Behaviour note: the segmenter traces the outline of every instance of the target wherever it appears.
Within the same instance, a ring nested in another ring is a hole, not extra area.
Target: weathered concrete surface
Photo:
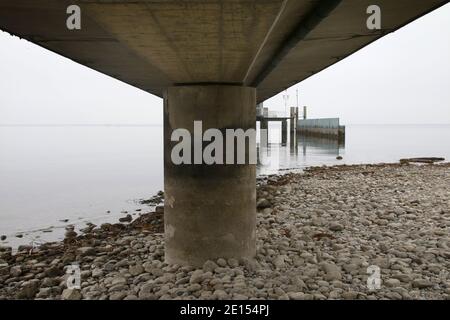
[[[159,96],[163,95],[164,88],[175,84],[200,83],[231,83],[257,87],[257,101],[263,101],[290,86],[303,80],[338,61],[375,40],[449,1],[445,0],[376,0],[382,11],[382,29],[373,31],[366,29],[367,6],[374,4],[372,0],[343,0],[304,37],[291,47],[281,61],[273,61],[276,55],[299,26],[307,27],[306,19],[320,5],[330,3],[335,0],[210,0],[198,1],[114,0],[104,1],[74,0],[70,1],[54,0],[1,0],[0,5],[0,28],[101,72]],[[82,30],[72,32],[66,28],[66,7],[71,4],[78,4],[82,11]],[[274,64],[274,69],[259,83],[255,82],[262,71]]]
[[[166,90],[164,101],[164,143],[165,225],[166,261],[170,263],[197,265],[201,266],[205,261],[221,257],[230,258],[253,258],[255,254],[256,202],[256,166],[248,164],[242,165],[225,165],[187,164],[175,165],[171,159],[172,148],[179,142],[171,142],[172,131],[179,128],[187,129],[194,137],[194,121],[202,120],[203,132],[210,128],[217,128],[221,130],[240,128],[246,130],[251,128],[255,129],[256,105],[256,92],[254,88],[234,86],[214,86],[193,86],[171,87]]]
[[[326,136],[335,137],[340,137],[345,135],[345,127],[339,125],[339,118],[323,118],[321,119],[303,119],[298,121],[297,126],[298,133],[305,135],[321,136],[328,137]]]

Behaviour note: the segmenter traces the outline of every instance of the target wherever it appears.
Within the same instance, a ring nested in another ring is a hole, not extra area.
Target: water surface
[[[0,130],[0,235],[8,235],[7,240],[0,243],[9,245],[59,239],[63,236],[64,228],[67,224],[83,225],[88,221],[95,223],[114,221],[126,211],[137,214],[136,209],[146,207],[137,203],[137,199],[148,198],[163,188],[163,132],[161,126],[1,126]],[[437,156],[450,159],[450,125],[357,125],[347,126],[345,143],[327,139],[298,137],[295,145],[288,140],[286,147],[280,144],[280,126],[274,123],[270,127],[269,149],[264,151],[270,164],[258,167],[258,174],[270,174],[293,168],[301,169],[309,166],[342,164],[396,162],[401,158]],[[51,226],[55,227],[48,233],[41,230]],[[14,237],[18,233],[25,235],[21,239]],[[343,157],[342,161],[335,159],[339,155]]]

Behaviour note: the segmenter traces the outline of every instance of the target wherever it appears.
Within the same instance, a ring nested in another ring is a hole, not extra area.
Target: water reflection
[[[300,135],[296,137],[297,141],[296,144],[294,140],[291,145],[295,145],[295,147],[300,146],[302,155],[305,156],[310,153],[316,154],[320,153],[326,155],[338,157],[345,149],[345,139],[341,139],[330,137],[320,137]],[[292,149],[292,153],[296,153],[296,151]]]
[[[266,148],[259,138],[257,147],[258,155],[257,174],[262,175],[272,174],[289,169],[301,169],[311,165],[334,164],[338,162],[337,157],[345,155],[345,139],[340,139],[333,137],[321,137],[291,133],[287,135],[287,138],[283,137],[281,129],[273,128],[269,131],[269,142]]]

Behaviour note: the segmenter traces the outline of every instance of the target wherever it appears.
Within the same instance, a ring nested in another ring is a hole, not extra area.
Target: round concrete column
[[[164,173],[165,195],[165,258],[168,263],[198,266],[202,265],[205,261],[220,258],[254,258],[256,251],[255,231],[256,227],[256,165],[248,163],[248,146],[246,152],[246,164],[204,164],[194,164],[194,121],[202,121],[202,133],[211,128],[218,129],[223,133],[223,145],[226,146],[225,129],[256,129],[256,92],[254,88],[226,85],[172,86],[166,90],[164,98]],[[180,142],[170,140],[175,129],[186,129],[191,133],[192,164],[174,164],[171,157],[173,147]],[[227,155],[224,148],[224,163]],[[211,142],[203,142],[203,147],[207,145]]]

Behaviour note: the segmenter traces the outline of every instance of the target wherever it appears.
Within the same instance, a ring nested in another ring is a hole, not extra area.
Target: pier
[[[266,136],[268,142],[269,122],[281,122],[281,129],[282,145],[286,145],[287,141],[288,133],[288,121],[290,122],[289,131],[291,135],[296,133],[296,125],[298,122],[298,107],[290,107],[290,116],[279,116],[274,112],[270,112],[268,107],[264,107],[260,103],[257,107],[257,112],[256,121],[260,121],[260,129],[265,130],[260,132]]]
[[[170,1],[85,1],[73,0],[73,4],[57,0],[36,1],[20,0],[2,0],[0,4],[0,29],[27,40],[83,65],[162,98],[164,102],[164,184],[165,192],[164,225],[165,261],[172,264],[202,266],[206,261],[220,258],[253,259],[256,255],[256,166],[251,164],[219,165],[175,165],[171,159],[171,150],[174,145],[170,138],[173,131],[181,128],[193,135],[195,121],[202,121],[204,129],[255,129],[257,119],[261,120],[261,128],[268,128],[268,121],[281,121],[283,141],[287,141],[288,129],[287,120],[291,121],[290,132],[295,136],[295,131],[320,131],[339,134],[339,123],[330,121],[330,128],[317,130],[312,121],[298,121],[298,110],[285,117],[256,116],[255,106],[347,57],[369,44],[447,3],[447,0],[381,0],[376,3],[383,8],[383,25],[377,30],[368,28],[367,1],[339,0],[295,1]]]
[[[302,119],[299,119],[299,107],[290,107],[290,116],[285,116],[279,115],[275,112],[269,110],[269,108],[259,104],[257,107],[256,120],[260,122],[260,129],[265,129],[261,133],[266,135],[268,140],[269,122],[281,122],[281,144],[286,146],[288,134],[288,120],[289,122],[289,131],[291,135],[291,142],[296,139],[297,135],[318,137],[323,138],[337,139],[342,141],[345,140],[345,126],[341,125],[339,118],[307,119],[307,107],[303,106],[303,112]]]

